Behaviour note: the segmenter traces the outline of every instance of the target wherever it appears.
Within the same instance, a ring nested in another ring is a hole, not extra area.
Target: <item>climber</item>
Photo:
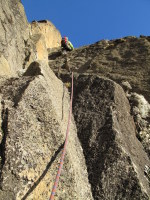
[[[67,58],[67,51],[72,51],[74,48],[72,44],[68,39],[68,36],[67,38],[66,36],[62,38],[61,43],[61,47],[62,49],[61,54],[62,54],[64,58],[64,63],[62,67],[61,65],[58,69],[58,77],[60,77],[61,69],[65,69],[69,72],[71,72],[70,67],[68,61],[71,60]]]
[[[64,50],[68,51],[72,51],[74,48],[72,44],[68,39],[68,36],[67,38],[66,36],[62,38],[61,42],[62,52]]]

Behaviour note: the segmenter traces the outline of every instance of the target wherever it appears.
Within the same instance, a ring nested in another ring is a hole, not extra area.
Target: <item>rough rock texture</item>
[[[140,95],[136,93],[130,93],[132,94],[128,94],[128,96],[130,103],[132,107],[131,112],[134,118],[134,119],[136,126],[136,130],[137,128],[136,134],[138,138],[142,143],[150,159],[150,104],[146,100],[143,95]]]
[[[1,126],[0,137],[0,199],[20,200],[21,199],[48,199],[55,179],[60,158],[60,153],[63,147],[68,119],[69,105],[69,95],[66,88],[61,81],[57,79],[47,64],[48,55],[47,48],[59,46],[60,34],[50,22],[38,24],[38,28],[28,24],[24,12],[22,5],[19,1],[8,1],[0,1],[0,43],[1,41],[0,50],[0,66],[1,72],[0,83],[1,117],[0,122]],[[92,196],[87,174],[85,162],[83,155],[82,149],[77,137],[76,127],[72,116],[72,123],[70,132],[71,136],[69,140],[65,162],[56,197],[56,199],[87,199],[92,200]],[[14,77],[19,73],[19,77]],[[38,29],[40,25],[40,32]],[[57,39],[54,38],[58,35]]]
[[[33,51],[33,55],[34,53],[33,59],[29,60],[29,63],[28,64],[35,60],[43,60],[48,61],[48,53],[46,45],[45,37],[41,34],[34,34],[36,35],[32,35],[30,38],[32,42],[33,48],[32,47]],[[30,57],[32,58],[32,54]]]
[[[134,37],[128,37],[124,38],[115,40],[107,41],[106,40],[98,42],[89,46],[85,46],[75,50],[67,53],[68,60],[68,64],[74,72],[82,73],[99,74],[109,78],[119,83],[119,84],[123,81],[128,81],[131,85],[134,91],[140,94],[143,94],[148,101],[150,101],[150,95],[149,91],[150,85],[150,37],[142,37],[138,38]],[[56,58],[53,55],[52,59],[50,56],[50,66],[56,70],[59,66],[63,66],[64,62],[64,57],[60,56]]]
[[[69,72],[66,69],[71,69],[76,74],[97,74],[111,79],[122,85],[123,81],[125,83],[127,82],[129,86],[123,86],[127,92],[127,96],[130,101],[131,105],[131,110],[133,111],[135,107],[140,106],[138,95],[143,95],[144,100],[150,103],[150,94],[149,90],[150,86],[150,36],[141,36],[140,38],[132,37],[127,37],[119,39],[107,41],[107,40],[100,41],[96,43],[89,46],[85,46],[75,50],[67,53],[67,58],[57,52],[49,53],[49,65],[53,70],[56,74],[64,80],[63,76]],[[143,118],[143,117],[139,112],[138,114],[140,121],[140,130],[139,127],[139,120],[134,116],[138,113],[131,112],[134,117],[138,136],[145,148],[149,156],[150,136],[150,112],[145,111],[147,112],[147,116]],[[137,95],[134,95],[135,92]]]
[[[6,66],[6,71],[2,70],[1,72],[0,70],[0,75],[4,75],[9,76],[10,74],[15,75],[17,70],[21,69],[24,61],[25,55],[24,56],[25,45],[25,41],[28,39],[29,35],[29,30],[28,25],[24,11],[24,9],[20,1],[21,0],[0,0],[0,63],[2,63],[4,59],[6,59],[8,63]]]
[[[2,76],[6,76],[11,77],[12,75],[12,71],[8,62],[2,54],[0,57],[0,75]]]
[[[35,21],[31,23],[31,34],[35,35],[36,34],[42,34],[44,36],[46,44],[47,50],[48,48],[52,48],[59,47],[61,44],[61,35],[60,33],[56,28],[51,22],[47,20],[42,20],[44,21]]]
[[[69,98],[68,93],[62,82],[56,78],[56,77],[46,64],[42,63],[36,63],[30,67],[23,77],[1,81],[2,117],[2,125],[3,137],[1,145],[1,169],[0,184],[1,188],[0,193],[0,199],[14,199],[18,200],[23,199],[40,199],[38,200],[48,199],[54,182],[60,158],[60,153],[64,142],[68,118],[69,104]],[[72,121],[68,146],[61,178],[55,199],[81,199],[93,199],[91,195],[89,183],[81,146],[78,140],[75,125],[72,116]]]
[[[60,47],[61,43],[61,36],[59,32],[56,28],[50,21],[44,20],[42,21],[38,21],[40,22],[35,21],[30,24],[30,35],[27,41],[26,40],[25,59],[23,65],[23,69],[27,69],[31,63],[37,60],[41,60],[47,62],[48,62],[48,53],[50,50],[51,52],[53,48],[57,48]],[[22,70],[20,73],[22,74]]]
[[[150,85],[150,37],[130,37],[109,41],[101,41],[89,46],[85,46],[63,55],[60,46],[61,34],[51,23],[45,20],[28,24],[24,12],[22,5],[19,0],[0,0],[0,110],[1,114],[0,123],[1,128],[0,133],[0,200],[6,199],[15,200],[41,200],[49,198],[58,168],[61,152],[65,138],[69,109],[69,93],[66,87],[70,90],[70,70],[74,70],[75,81],[74,85],[75,93],[74,97],[72,122],[64,165],[55,199],[60,200],[90,200],[94,199],[115,200],[148,200],[150,196],[150,163],[149,159],[150,131],[150,95],[149,91]],[[61,78],[63,82],[55,76],[52,70]],[[117,83],[123,86],[124,90]]]
[[[47,49],[56,47],[60,46],[61,42],[61,36],[59,32],[51,22],[47,21],[36,22],[28,24],[25,13],[24,14],[24,9],[20,1],[21,0],[0,0],[0,58],[0,71],[0,75],[11,76],[15,76],[22,73],[23,69],[28,67],[30,64],[36,60],[48,60],[48,54]],[[6,63],[6,70],[3,70]]]
[[[92,186],[93,197],[97,200],[102,199],[134,199],[138,200],[145,199],[149,200],[150,190],[147,178],[144,175],[144,169],[145,165],[150,165],[150,162],[140,143],[136,137],[134,121],[130,114],[130,108],[129,103],[122,88],[117,84],[112,81],[96,76],[92,76],[82,75],[75,79],[74,115],[77,124],[78,134],[83,148],[87,166],[88,168],[89,180]]]

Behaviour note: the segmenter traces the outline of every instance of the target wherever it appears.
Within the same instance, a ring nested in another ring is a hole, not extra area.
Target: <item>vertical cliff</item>
[[[0,199],[8,198],[9,199],[46,199],[49,197],[57,171],[59,161],[64,142],[68,118],[69,104],[69,98],[67,90],[61,81],[57,79],[53,73],[46,64],[42,63],[37,67],[41,69],[40,73],[33,74],[33,70],[28,70],[25,76],[19,78],[7,80],[1,86],[1,90],[3,102],[3,106],[2,111],[3,115],[2,124],[3,137],[1,145],[1,182]],[[86,167],[81,147],[77,136],[77,132],[73,117],[72,118],[72,122],[66,157],[56,197],[57,200],[61,196],[64,200],[67,196],[68,199],[79,199],[81,198],[92,199],[88,182]]]
[[[19,0],[6,0],[8,1],[1,0],[0,3],[0,32],[0,54],[1,70],[1,74],[4,75],[15,75],[17,70],[21,69],[23,65],[25,57],[24,50],[25,52],[25,43],[29,36],[28,22],[27,21],[23,6]],[[4,69],[6,65],[7,70],[5,71]]]
[[[123,90],[119,85],[107,79],[96,76],[87,76],[82,75],[77,78],[75,87],[74,114],[77,125],[78,135],[82,144],[88,170],[89,178],[92,188],[93,196],[95,200],[102,199],[149,199],[148,194],[150,193],[149,184],[146,177],[144,175],[144,171],[145,165],[149,165],[149,160],[140,143],[136,137],[135,125],[132,117],[130,113],[130,106]]]
[[[34,21],[30,25],[27,21],[22,4],[19,0],[0,0],[0,110],[1,114],[0,123],[1,128],[0,135],[0,199],[21,200],[41,200],[49,198],[56,175],[65,138],[68,119],[70,95],[70,86],[71,78],[69,68],[74,72],[74,89],[73,112],[69,138],[65,160],[55,199],[69,200],[100,200],[122,200],[148,200],[150,196],[150,101],[149,89],[150,85],[150,38],[143,36],[139,38],[131,37],[108,41],[103,40],[91,45],[78,48],[64,56],[61,52],[60,44],[61,40],[61,34],[52,23],[46,20]]]
[[[54,74],[48,65],[48,49],[60,46],[61,35],[54,26],[49,22],[34,22],[28,25],[21,1],[8,1],[0,1],[1,31],[1,44],[0,42],[1,54],[0,67],[2,70],[0,74],[0,92],[1,106],[0,108],[1,114],[0,149],[0,199],[13,199],[17,200],[24,199],[45,199],[49,198],[55,178],[65,138],[69,108],[69,94],[65,86]],[[77,137],[76,126],[72,115],[72,122],[69,140],[65,162],[56,197],[56,199],[60,199],[60,195],[64,199],[79,199],[93,199],[88,179],[86,165],[81,146]]]

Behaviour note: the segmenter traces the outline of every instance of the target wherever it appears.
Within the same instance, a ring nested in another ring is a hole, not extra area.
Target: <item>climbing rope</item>
[[[69,132],[71,120],[72,109],[73,93],[73,72],[72,74],[72,87],[71,96],[70,105],[70,109],[69,113],[68,122],[66,134],[65,142],[61,157],[60,162],[60,163],[56,177],[52,191],[51,195],[49,200],[54,200],[54,196],[58,185],[61,172],[63,165],[65,155],[66,151],[66,147],[67,145]]]

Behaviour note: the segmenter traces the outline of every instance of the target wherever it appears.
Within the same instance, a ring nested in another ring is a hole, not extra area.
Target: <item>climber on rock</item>
[[[69,72],[71,72],[70,67],[68,61],[71,59],[67,58],[67,51],[72,51],[74,48],[72,44],[68,39],[68,36],[67,38],[66,36],[62,38],[61,42],[61,46],[62,50],[61,53],[62,54],[64,58],[64,63],[62,67],[61,65],[58,69],[58,78],[60,76],[61,70],[61,69],[65,69]]]
[[[68,39],[69,38],[65,36],[65,37],[62,38],[61,43],[62,51],[72,51],[74,48],[72,44]]]

